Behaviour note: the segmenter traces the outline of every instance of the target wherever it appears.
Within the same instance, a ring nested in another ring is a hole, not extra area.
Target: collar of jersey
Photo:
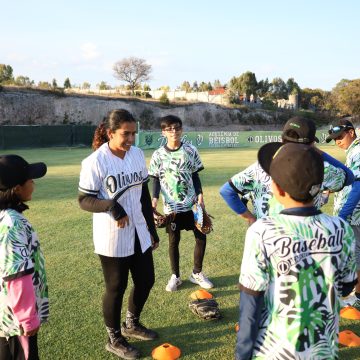
[[[183,143],[181,142],[179,147],[175,149],[169,149],[167,146],[167,144],[164,146],[165,150],[169,152],[173,152],[177,151],[182,147]]]
[[[312,206],[310,207],[296,207],[284,209],[279,213],[286,215],[305,216],[312,216],[321,214],[321,211],[316,208],[317,207]]]
[[[345,150],[345,153],[348,154],[355,146],[359,144],[360,140],[360,138],[355,138],[353,142],[350,144],[349,148]]]

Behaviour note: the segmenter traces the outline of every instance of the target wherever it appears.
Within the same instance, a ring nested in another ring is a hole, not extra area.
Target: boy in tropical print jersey
[[[179,250],[180,234],[181,230],[192,230],[195,238],[194,261],[194,267],[189,279],[192,282],[199,285],[204,288],[208,289],[213,287],[212,283],[202,271],[203,262],[206,246],[206,235],[202,233],[195,227],[194,217],[192,206],[197,202],[200,206],[205,207],[204,202],[201,184],[198,173],[204,168],[197,150],[193,145],[181,142],[182,130],[182,122],[180,118],[172,115],[168,115],[160,119],[160,124],[163,136],[167,138],[167,144],[155,151],[152,156],[149,167],[149,174],[153,179],[153,198],[152,203],[154,210],[157,207],[160,190],[163,198],[165,214],[175,213],[176,216],[173,222],[167,226],[166,230],[169,236],[169,254],[172,272],[171,277],[166,287],[166,291],[176,291],[182,282],[180,277],[179,262]]]
[[[226,183],[220,188],[220,193],[231,209],[247,221],[250,225],[258,219],[271,213],[277,213],[281,207],[273,198],[271,187],[271,177],[265,173],[257,161],[242,171],[235,175]],[[314,201],[317,208],[319,208],[323,205],[321,192],[324,191],[336,192],[341,190],[344,186],[352,183],[354,178],[352,172],[341,163],[324,152],[318,150],[322,155],[324,162],[324,179],[322,185],[321,191],[316,197]],[[315,136],[316,130],[315,123],[309,119],[298,117],[293,117],[287,121],[283,129],[282,138],[283,143],[290,142],[306,144],[310,146],[319,139]],[[238,195],[250,195],[253,208],[252,213],[245,205]]]
[[[261,166],[272,179],[272,190],[276,198],[284,207],[280,214],[264,217],[256,221],[247,231],[239,281],[240,292],[239,325],[235,355],[236,360],[245,359],[307,359],[326,360],[338,358],[338,346],[339,298],[350,293],[356,282],[356,269],[353,254],[354,248],[353,231],[347,222],[338,217],[332,217],[322,213],[313,205],[313,199],[320,190],[324,174],[322,156],[313,148],[307,145],[290,143],[286,144],[272,143],[264,145],[259,151],[258,159]]]
[[[37,334],[42,323],[47,321],[49,313],[48,292],[44,260],[38,237],[32,226],[22,214],[28,207],[25,203],[31,200],[34,189],[34,179],[43,177],[47,170],[45,163],[36,163],[30,164],[18,155],[2,155],[0,159],[0,360],[38,359]]]
[[[334,214],[349,222],[354,232],[356,241],[355,256],[357,268],[358,282],[355,289],[355,295],[345,299],[347,305],[355,306],[360,311],[360,138],[357,137],[355,129],[352,123],[348,120],[344,119],[340,119],[338,123],[329,130],[329,135],[326,140],[328,142],[334,140],[337,146],[346,151],[346,166],[350,168],[353,172],[355,177],[355,182],[351,185],[347,186],[340,192],[335,194],[334,203]]]

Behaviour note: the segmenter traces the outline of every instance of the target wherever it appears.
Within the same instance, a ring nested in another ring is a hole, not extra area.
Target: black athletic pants
[[[131,291],[128,301],[128,310],[137,317],[139,317],[155,280],[153,260],[151,247],[142,254],[139,240],[136,233],[135,242],[135,251],[134,255],[122,258],[108,257],[99,255],[103,271],[106,289],[103,299],[103,313],[106,326],[115,329],[120,329],[121,312],[123,296],[127,287],[129,271],[130,270],[134,285]]]
[[[0,360],[39,360],[37,341],[37,335],[27,337],[22,337],[24,343],[21,343],[18,336],[14,336],[7,339],[4,337],[0,337]],[[23,346],[26,346],[28,349],[28,356],[26,359]]]
[[[194,220],[193,212],[189,210],[188,212],[180,213],[176,214],[175,222],[167,226],[166,230],[169,236],[169,255],[172,272],[174,274],[178,277],[180,276],[179,263],[179,245],[181,237],[181,230],[192,230],[194,234],[195,239],[194,258],[194,265],[193,272],[198,273],[202,271],[202,266],[206,248],[206,235],[202,233],[195,227]]]

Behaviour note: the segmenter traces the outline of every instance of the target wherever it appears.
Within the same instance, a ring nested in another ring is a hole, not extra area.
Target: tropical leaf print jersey
[[[232,184],[237,190],[242,195],[250,194],[251,201],[253,205],[253,212],[256,218],[260,218],[264,216],[268,215],[269,207],[269,202],[273,195],[271,189],[271,177],[263,170],[258,162],[256,162],[241,172],[233,176],[230,180]]]
[[[271,177],[263,170],[258,162],[255,162],[243,171],[233,176],[230,181],[240,194],[244,195],[249,194],[253,205],[253,212],[257,219],[261,218],[270,214],[277,214],[284,208],[276,200],[273,196],[271,189]],[[335,192],[343,188],[346,178],[346,172],[340,168],[338,168],[325,161],[324,164],[324,179],[321,187],[321,191],[328,190]],[[321,192],[314,198],[314,203],[317,208],[320,208],[323,204],[321,197]]]
[[[333,217],[320,213],[311,217],[282,214],[261,218],[249,228],[246,236],[244,253],[241,267],[240,282],[244,287],[256,291],[265,291],[264,306],[262,311],[258,335],[254,346],[253,359],[309,359],[324,360],[338,358],[338,333],[339,299],[342,283],[352,283],[356,278],[356,268],[353,255],[354,249],[353,232],[349,224],[337,217]]]
[[[360,138],[356,138],[346,151],[346,161],[345,165],[354,172],[355,181],[360,181]],[[334,201],[334,215],[338,215],[341,210],[346,202],[348,201],[349,195],[352,189],[352,184],[343,188],[343,190],[335,194]],[[360,201],[355,207],[352,213],[347,218],[348,222],[352,225],[360,225]]]
[[[174,212],[179,213],[189,211],[196,200],[196,196],[192,178],[193,173],[200,171],[204,168],[197,150],[193,145],[182,143],[179,149],[173,151],[164,146],[156,150],[152,156],[149,167],[149,175],[155,177],[159,178],[164,205],[164,213],[167,214]]]
[[[6,281],[10,280],[32,273],[33,286],[35,291],[37,311],[41,322],[47,321],[49,313],[48,290],[45,269],[45,264],[38,237],[32,226],[22,214],[12,209],[9,209],[0,211],[0,274],[1,278],[0,283],[0,336],[4,336],[8,337],[22,334],[21,333],[19,326],[13,315],[12,309],[8,306]]]

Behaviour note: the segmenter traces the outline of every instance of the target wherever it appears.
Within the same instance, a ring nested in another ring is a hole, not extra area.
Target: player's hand
[[[29,331],[23,333],[23,336],[27,336],[27,337],[36,335],[38,332],[40,328],[40,324],[38,327]]]
[[[248,210],[243,213],[239,216],[246,220],[249,226],[253,224],[256,221],[256,217]]]
[[[204,200],[203,195],[201,192],[198,196],[198,201],[197,201],[199,205],[203,208],[205,208]]]
[[[155,210],[157,208],[158,200],[158,198],[153,198],[152,201],[152,206]]]
[[[152,250],[156,250],[159,246],[159,242],[155,242],[154,239],[154,238],[151,234],[150,237],[151,235]]]
[[[123,228],[128,225],[129,225],[129,217],[127,216],[125,216],[117,220],[117,225],[119,228]]]

